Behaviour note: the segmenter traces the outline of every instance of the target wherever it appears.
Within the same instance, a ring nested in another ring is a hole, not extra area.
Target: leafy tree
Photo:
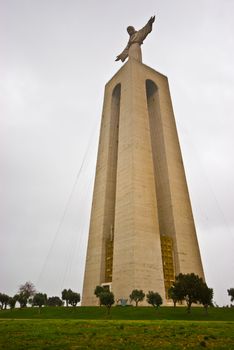
[[[47,305],[50,306],[61,306],[63,305],[63,301],[57,296],[51,296],[53,297],[49,297],[47,301]]]
[[[28,300],[28,304],[30,304],[33,308],[34,304],[33,306],[33,301],[34,297],[30,297]]]
[[[97,286],[96,287],[94,291],[94,295],[95,293],[96,297],[99,297],[101,293],[105,291],[104,287],[103,287],[99,285]]]
[[[176,303],[179,301],[174,289],[176,288],[173,286],[171,286],[168,291],[168,296],[171,300],[172,299],[174,306],[175,307],[176,307]]]
[[[47,299],[47,295],[42,293],[36,293],[33,298],[32,303],[33,306],[38,306],[39,308],[39,313],[41,308],[44,305],[46,305]]]
[[[69,294],[69,304],[73,306],[74,308],[80,301],[80,294],[72,291]]]
[[[70,303],[70,305],[75,306],[80,302],[80,294],[72,291],[71,289],[64,289],[62,292],[62,300],[64,300],[66,301],[66,305],[67,307]]]
[[[110,313],[110,309],[112,305],[113,305],[115,301],[114,300],[114,294],[112,292],[108,291],[104,291],[99,294],[100,304],[106,306],[108,313],[108,314]]]
[[[33,297],[36,293],[36,289],[33,283],[29,281],[24,284],[20,285],[18,293],[18,297],[19,296],[17,301],[19,302],[21,307],[26,307],[27,305],[27,303],[30,297]],[[26,303],[25,301],[26,299]]]
[[[185,300],[187,304],[187,310],[189,314],[190,312],[192,303],[196,303],[200,301],[201,295],[201,289],[204,283],[202,279],[197,275],[193,273],[188,274],[184,274],[180,273],[176,278],[174,283],[173,284],[172,289],[173,287],[173,293],[174,293],[177,300]]]
[[[183,301],[185,297],[184,292],[183,284],[178,282],[177,279],[170,288],[168,292],[168,296],[172,298],[174,305],[174,307],[176,303],[180,301],[181,302]]]
[[[32,296],[36,293],[36,289],[33,283],[29,281],[24,284],[22,284],[19,288],[19,293],[20,293],[24,294],[27,298],[27,299],[31,296]]]
[[[16,294],[16,299],[19,303],[21,308],[26,307],[27,305],[27,297],[22,293],[18,294]]]
[[[154,307],[158,308],[163,302],[162,298],[159,293],[151,291],[150,290],[146,296],[147,298],[147,302]]]
[[[201,284],[200,295],[199,300],[200,302],[204,307],[206,311],[207,314],[208,312],[208,306],[214,305],[212,304],[213,294],[213,290],[212,288],[208,288],[208,286],[203,282],[202,286]]]
[[[145,297],[145,293],[142,290],[134,289],[129,296],[130,300],[131,301],[135,301],[136,305],[137,308],[139,302],[142,301],[143,301],[144,297]]]
[[[1,306],[0,306],[2,310],[3,308],[6,309],[7,307],[7,305],[10,297],[7,295],[3,293],[0,293],[0,300]]]
[[[65,300],[66,304],[67,308],[69,303],[69,298],[72,291],[70,290],[72,289],[64,289],[62,292],[62,300]]]
[[[99,285],[97,286],[96,287],[94,291],[94,295],[95,294],[98,299],[99,297],[99,304],[101,307],[100,294],[104,292],[105,292],[105,291],[104,287],[103,287]]]
[[[10,309],[14,309],[15,307],[15,305],[17,301],[17,295],[13,296],[15,297],[9,297],[8,304],[10,308]]]
[[[234,300],[234,288],[231,288],[227,290],[228,294],[231,298],[231,302],[233,302]]]

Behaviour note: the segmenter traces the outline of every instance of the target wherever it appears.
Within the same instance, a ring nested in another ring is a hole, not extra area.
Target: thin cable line
[[[82,225],[82,227],[80,231],[81,232],[80,235],[76,235],[74,244],[72,244],[68,257],[69,257],[67,262],[66,267],[61,286],[61,291],[64,287],[64,284],[68,276],[71,275],[72,266],[74,261],[75,253],[80,256],[81,244],[83,237],[85,231],[87,226],[87,222],[85,220]],[[82,197],[82,202],[86,201],[93,178],[93,177],[89,180],[88,184],[84,190],[82,194],[85,198],[84,197],[84,201]],[[73,237],[74,239],[74,234]]]
[[[88,142],[87,145],[86,151],[83,158],[81,165],[78,171],[74,182],[69,196],[64,209],[62,216],[60,220],[57,228],[55,232],[54,237],[50,246],[50,248],[46,257],[38,278],[37,280],[37,284],[39,283],[44,273],[49,257],[50,256],[54,246],[57,239],[65,218],[68,211],[69,206],[75,190],[77,184],[84,166],[90,147],[91,143],[91,139],[92,140],[97,127],[97,124],[98,120],[97,120],[94,126]]]

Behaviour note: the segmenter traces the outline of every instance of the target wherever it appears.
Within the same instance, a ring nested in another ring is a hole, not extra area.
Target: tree
[[[192,303],[196,303],[200,301],[201,295],[201,289],[204,283],[202,279],[197,275],[193,273],[188,274],[184,274],[180,273],[176,278],[174,283],[173,284],[172,289],[173,287],[173,293],[174,293],[177,300],[185,300],[187,304],[187,310],[189,314],[191,311],[191,307]]]
[[[99,297],[101,293],[105,291],[104,287],[103,287],[99,285],[97,286],[96,287],[94,291],[94,295],[95,293],[96,297]]]
[[[228,294],[231,298],[231,302],[233,302],[234,300],[234,288],[231,288],[227,290]]]
[[[154,307],[158,308],[163,302],[162,298],[159,293],[151,291],[150,290],[146,296],[147,298],[147,302]]]
[[[18,294],[16,294],[16,297],[15,295],[17,301],[19,302],[21,308],[26,307],[27,305],[27,300],[26,296],[22,293]]]
[[[115,301],[114,300],[114,294],[112,292],[108,291],[104,291],[99,294],[100,304],[106,306],[107,310],[108,310],[108,314],[110,313],[110,309],[112,305],[113,305]]]
[[[212,304],[213,294],[213,289],[208,287],[204,281],[202,286],[201,284],[200,295],[199,300],[200,302],[204,307],[206,311],[207,314],[208,312],[208,306],[214,305]]]
[[[33,283],[29,281],[19,287],[19,293],[20,293],[24,294],[27,298],[27,299],[31,296],[32,296],[36,293],[36,289]]]
[[[67,308],[69,303],[69,298],[72,291],[70,290],[72,289],[64,289],[62,292],[62,300],[65,300],[66,304]]]
[[[100,294],[104,292],[105,292],[105,291],[104,287],[103,287],[99,285],[97,286],[96,287],[94,291],[94,295],[95,294],[98,299],[99,297],[99,304],[101,307]]]
[[[62,292],[62,300],[64,300],[66,301],[66,305],[67,307],[70,303],[70,305],[75,306],[80,302],[80,294],[72,291],[71,289],[64,289]]]
[[[47,305],[50,306],[61,306],[63,305],[63,301],[57,296],[51,296],[53,297],[49,297],[47,301]]]
[[[139,302],[142,301],[143,301],[143,300],[145,296],[145,292],[144,294],[143,290],[134,289],[129,296],[130,300],[130,301],[134,301],[136,304],[135,306],[137,307]]]
[[[175,287],[173,286],[171,286],[168,291],[168,296],[171,300],[172,299],[174,306],[175,307],[176,307],[176,303],[179,301],[175,292]]]
[[[15,307],[15,305],[17,301],[17,295],[13,296],[15,297],[9,297],[8,304],[10,308],[10,309],[14,309]]]
[[[2,308],[6,309],[7,307],[8,302],[10,297],[7,295],[3,293],[0,293],[0,297],[1,309],[4,309]]]
[[[69,294],[69,304],[73,306],[74,308],[80,301],[80,294],[72,291]]]
[[[36,289],[33,283],[29,281],[24,284],[22,284],[19,288],[18,294],[19,296],[19,300],[18,300],[22,308],[27,306],[27,303],[30,297],[33,297],[36,293]],[[25,301],[26,299],[26,303]]]
[[[36,293],[33,298],[32,303],[33,306],[38,306],[39,308],[39,313],[40,311],[42,306],[45,305],[46,305],[47,299],[47,295],[42,293]]]

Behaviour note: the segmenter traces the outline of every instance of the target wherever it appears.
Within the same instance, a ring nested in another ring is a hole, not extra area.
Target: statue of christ
[[[127,27],[127,31],[130,37],[127,45],[125,49],[117,56],[116,61],[121,60],[123,63],[127,57],[135,59],[140,62],[142,62],[141,45],[142,45],[144,40],[148,34],[152,31],[152,27],[155,20],[155,16],[154,16],[149,19],[149,20],[145,26],[141,29],[137,31],[135,29],[132,25]]]

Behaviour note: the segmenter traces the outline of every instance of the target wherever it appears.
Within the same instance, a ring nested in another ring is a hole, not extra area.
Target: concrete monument
[[[94,290],[97,285],[102,285],[112,290],[117,300],[126,300],[133,289],[142,289],[145,293],[150,290],[160,292],[165,304],[169,303],[168,290],[177,274],[193,272],[204,278],[203,271],[192,212],[177,132],[170,95],[168,80],[166,76],[141,63],[140,45],[151,30],[155,18],[151,17],[145,27],[138,31],[128,26],[130,37],[127,47],[116,59],[124,61],[128,56],[129,59],[106,85],[102,116],[90,226],[83,290],[82,305],[97,305],[98,301],[94,294]]]

